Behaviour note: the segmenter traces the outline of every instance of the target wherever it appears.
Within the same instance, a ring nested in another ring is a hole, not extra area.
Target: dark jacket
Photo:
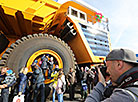
[[[67,82],[68,82],[73,85],[74,83],[75,85],[76,78],[74,70],[73,72],[69,72],[67,75]]]
[[[3,81],[2,80],[0,84],[2,85],[3,84],[7,84],[9,86],[7,87],[3,89],[2,88],[2,92],[6,92],[9,91],[9,87],[14,86],[12,85],[16,83],[16,78],[15,73],[11,73],[13,74],[6,75],[6,73],[3,77],[2,75],[1,78],[4,78]]]
[[[35,84],[39,85],[44,84],[44,79],[45,81],[44,76],[42,70],[39,66],[38,67],[37,65],[38,69],[35,69],[32,75],[33,79],[33,84],[37,83]]]
[[[48,57],[47,59],[44,55],[41,59],[42,62],[41,67],[44,71],[45,70],[48,68],[47,62],[48,64]]]

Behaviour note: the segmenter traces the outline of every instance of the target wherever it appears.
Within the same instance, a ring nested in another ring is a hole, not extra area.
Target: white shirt
[[[60,78],[58,78],[57,84],[57,88],[56,89],[58,94],[59,94],[63,93],[61,89],[63,85],[63,82],[66,86],[65,75],[62,75],[60,80]]]
[[[58,94],[61,94],[62,92],[62,90],[61,89],[63,84],[60,78],[59,78],[57,82],[57,88],[56,89]]]
[[[62,75],[61,79],[64,84],[66,85],[65,76],[66,75]]]

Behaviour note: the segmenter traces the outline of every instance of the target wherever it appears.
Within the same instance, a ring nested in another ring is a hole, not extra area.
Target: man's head
[[[50,57],[50,59],[52,62],[54,58],[52,57]]]
[[[6,74],[6,73],[8,69],[8,67],[2,67],[1,69],[1,73],[2,75]]]
[[[73,68],[70,68],[70,72],[73,72]]]
[[[137,58],[136,60],[136,55],[133,51],[126,49],[114,49],[116,50],[112,50],[107,56],[106,59],[107,71],[110,75],[112,82],[116,82],[119,77],[124,73],[136,65],[138,65]]]
[[[23,69],[23,74],[27,75],[26,74],[28,73],[28,69],[29,68],[25,67]]]
[[[49,54],[46,54],[46,57],[49,58]]]
[[[33,67],[37,65],[38,61],[39,60],[34,60],[34,61],[31,66]]]
[[[85,68],[81,67],[81,71],[84,71],[84,69]]]

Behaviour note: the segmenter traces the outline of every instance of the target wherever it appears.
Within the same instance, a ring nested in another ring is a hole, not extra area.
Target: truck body
[[[108,53],[111,49],[110,37],[109,33],[108,24],[108,19],[104,16],[102,12],[96,9],[85,3],[78,0],[69,1],[63,4],[59,4],[59,3],[52,0],[0,0],[0,30],[1,32],[0,37],[1,55],[0,66],[8,66],[14,69],[17,74],[21,68],[21,67],[26,66],[30,69],[28,70],[31,71],[31,64],[37,59],[39,62],[44,54],[47,54],[53,57],[55,62],[53,68],[57,65],[65,70],[64,71],[66,75],[70,67],[75,68],[77,64],[82,65],[93,65],[98,63],[102,63]],[[47,83],[53,82],[49,79],[44,82]]]

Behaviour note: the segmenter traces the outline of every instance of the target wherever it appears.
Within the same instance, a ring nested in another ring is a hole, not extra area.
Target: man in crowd
[[[43,72],[45,78],[45,74],[48,67],[48,60],[49,56],[47,55],[43,55],[41,59],[41,68]]]
[[[32,75],[33,81],[33,90],[34,90],[33,94],[34,92],[33,97],[33,102],[37,102],[38,98],[38,97],[39,91],[41,96],[39,99],[42,100],[39,102],[45,102],[45,88],[44,79],[45,81],[44,76],[42,70],[36,63],[33,63],[32,66],[33,71],[34,70]]]
[[[3,67],[1,68],[0,79],[0,89],[1,91],[0,102],[8,102],[9,101],[9,97],[10,89],[9,89],[16,81],[15,73],[10,69],[7,67]]]
[[[116,85],[117,88],[115,88],[112,94],[109,98],[104,99],[104,100],[102,99],[104,90],[105,90],[106,84],[105,80],[103,76],[100,71],[100,69],[98,69],[99,81],[92,91],[92,93],[87,97],[85,102],[102,102],[100,101],[107,102],[138,102],[138,64],[135,53],[133,51],[126,49],[116,49],[114,50],[113,50],[107,55],[106,59],[107,71],[110,75],[110,80],[111,80],[113,85]]]
[[[90,69],[87,71],[87,82],[88,90],[88,94],[90,94],[90,92],[93,87],[92,83],[93,85],[93,80],[95,76],[93,71]]]
[[[75,71],[73,71],[73,68],[70,68],[70,70],[68,74],[67,75],[67,82],[69,89],[69,97],[72,102],[74,99],[75,90],[75,86],[76,78]]]

